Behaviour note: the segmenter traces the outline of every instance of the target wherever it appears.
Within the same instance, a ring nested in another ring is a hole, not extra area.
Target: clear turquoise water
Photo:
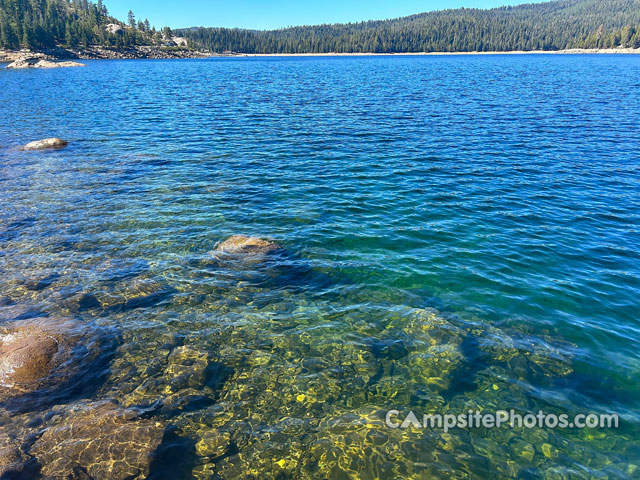
[[[42,412],[42,424],[25,426],[27,412],[0,415],[1,430],[24,440],[47,426],[47,411],[89,399],[115,399],[125,406],[163,404],[151,414],[173,437],[161,446],[149,475],[158,478],[640,478],[639,398],[640,298],[640,58],[635,56],[498,56],[307,58],[230,58],[178,61],[88,61],[86,68],[37,71],[0,71],[0,285],[5,321],[14,319],[18,310],[73,317],[110,330],[118,346],[109,363],[90,394],[57,400]],[[619,429],[457,429],[451,432],[389,430],[378,422],[390,408],[439,413],[505,409],[562,413],[614,412],[622,416]],[[211,260],[214,244],[238,233],[277,241],[285,250],[262,262]],[[51,136],[66,138],[71,146],[59,152],[16,152],[16,145]],[[205,455],[201,441],[214,431],[224,435],[226,448]],[[169,451],[181,460],[162,464]]]

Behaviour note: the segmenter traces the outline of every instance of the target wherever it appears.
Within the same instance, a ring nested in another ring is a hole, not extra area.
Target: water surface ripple
[[[139,477],[160,478],[639,478],[640,364],[640,161],[640,58],[633,56],[484,56],[311,58],[227,58],[180,61],[87,61],[87,68],[0,72],[0,315],[5,323],[36,316],[69,317],[92,326],[117,347],[106,351],[92,387],[35,407],[28,398],[0,409],[0,435],[22,446],[35,475],[60,477],[81,471],[96,478],[120,478],[108,460],[119,448],[153,453],[151,462],[128,457]],[[470,409],[562,413],[614,412],[622,416],[620,429],[516,429],[390,430],[383,425],[385,410],[464,414]],[[92,439],[96,457],[72,465],[51,460],[72,454],[60,446],[56,426],[86,422],[83,412],[102,400],[136,408],[144,435],[109,449],[107,444],[130,433],[103,403]],[[211,254],[216,244],[235,233],[269,239],[283,247],[272,255],[244,258]],[[68,139],[69,148],[52,152],[18,152],[15,146],[52,135]]]

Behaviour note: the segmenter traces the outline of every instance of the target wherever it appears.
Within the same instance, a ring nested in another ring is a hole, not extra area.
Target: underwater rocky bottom
[[[504,322],[499,328],[473,317],[416,305],[409,293],[352,285],[289,255],[276,244],[238,241],[236,245],[223,243],[214,253],[166,266],[135,258],[100,260],[87,255],[77,273],[56,272],[56,258],[30,255],[29,265],[16,263],[3,280],[0,333],[0,477],[6,478],[99,479],[257,478],[333,479],[522,478],[638,478],[639,472],[629,459],[636,455],[636,430],[510,428],[492,429],[390,429],[384,423],[388,409],[439,414],[512,409],[522,412],[566,413],[583,411],[568,395],[580,381],[574,367],[574,346],[552,329],[533,332],[518,322]]]

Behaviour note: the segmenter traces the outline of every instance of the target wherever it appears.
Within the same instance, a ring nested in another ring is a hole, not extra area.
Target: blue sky
[[[159,27],[167,25],[173,28],[193,26],[216,26],[267,29],[296,25],[361,21],[366,20],[393,18],[433,10],[462,7],[479,8],[487,8],[511,4],[530,3],[537,0],[516,1],[508,0],[456,0],[452,1],[436,0],[324,0],[312,2],[302,2],[294,0],[235,0],[231,2],[219,0],[188,0],[180,2],[165,0],[103,0],[112,15],[126,21],[128,10],[132,10],[138,19],[148,18],[152,25]]]

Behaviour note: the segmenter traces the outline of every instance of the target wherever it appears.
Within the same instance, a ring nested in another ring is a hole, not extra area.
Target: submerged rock
[[[165,373],[167,380],[167,390],[175,391],[191,387],[196,388],[200,387],[204,381],[205,371],[209,361],[207,352],[203,352],[188,346],[181,346],[174,349],[169,356],[167,369]]]
[[[263,254],[272,252],[279,249],[281,247],[273,242],[261,238],[238,235],[234,235],[216,246],[215,251],[236,254]]]
[[[123,405],[133,406],[161,401],[163,416],[170,417],[186,412],[205,409],[214,403],[219,389],[234,372],[231,368],[213,359],[211,353],[213,347],[202,349],[187,345],[178,346],[171,349],[159,345],[154,351],[132,351],[119,356],[114,362],[114,369],[123,372],[123,376],[113,376],[109,383],[117,386],[119,392],[127,389],[130,393],[118,397]],[[137,378],[132,378],[132,368],[126,366],[139,362],[142,357],[147,368],[136,368]]]
[[[42,468],[41,472],[45,478],[59,479],[74,478],[77,472],[85,472],[89,478],[130,479],[147,478],[152,454],[161,443],[164,429],[162,424],[151,420],[138,418],[138,412],[133,409],[124,409],[111,402],[98,402],[77,407],[68,415],[61,418],[58,423],[46,429],[32,447],[31,452],[37,459]]]
[[[83,67],[87,65],[81,63],[70,61],[64,61],[60,62],[41,59],[35,58],[28,58],[26,59],[19,59],[7,65],[6,68],[14,69],[37,68],[50,68],[73,67]]]
[[[395,339],[383,339],[381,340],[373,338],[369,339],[365,339],[365,343],[377,359],[378,358],[383,358],[397,360],[402,358],[408,355],[408,351],[403,341]]]
[[[31,291],[41,291],[49,287],[60,278],[61,274],[54,273],[45,276],[28,279],[25,283],[25,288]]]
[[[75,377],[82,376],[84,370],[89,369],[89,363],[98,356],[99,348],[97,340],[90,335],[86,324],[66,319],[45,317],[19,320],[0,325],[0,403],[38,391],[53,401],[52,393],[59,387],[63,386]]]
[[[472,331],[477,339],[480,350],[490,356],[492,362],[508,362],[519,354],[519,350],[514,343],[514,337],[491,325],[483,325],[482,329],[476,329]]]
[[[7,438],[3,439],[0,439],[0,478],[5,478],[5,475],[18,474],[23,471],[25,462],[27,460],[25,456],[16,445]]]
[[[51,137],[53,138],[49,138],[31,142],[21,147],[20,146],[20,150],[27,151],[41,150],[50,149],[60,149],[66,147],[68,144],[68,142],[59,138]]]
[[[94,267],[94,271],[98,272],[101,280],[114,282],[127,280],[148,273],[150,269],[149,261],[142,259],[125,257],[127,258],[108,258],[99,263]]]
[[[445,391],[451,387],[461,375],[465,376],[464,369],[466,359],[462,348],[465,337],[465,332],[448,320],[438,311],[431,309],[419,309],[397,323],[401,330],[409,337],[413,339],[413,349],[406,358],[406,363],[412,378],[416,379],[423,384],[432,392],[440,392]]]
[[[123,278],[121,282],[108,284],[108,288],[96,289],[95,293],[87,292],[80,292],[60,302],[65,307],[62,311],[66,314],[93,311],[100,309],[111,312],[125,311],[140,308],[152,307],[166,301],[174,295],[176,290],[160,280],[142,276],[131,279]]]
[[[125,309],[139,308],[153,306],[165,300],[170,297],[175,293],[174,289],[162,282],[153,278],[143,277],[136,277],[127,284],[121,293],[125,300],[123,307]]]
[[[346,411],[337,410],[333,415],[323,418],[317,428],[318,433],[314,442],[309,446],[310,456],[306,462],[314,461],[317,465],[320,473],[315,476],[322,478],[409,478],[403,471],[397,469],[413,459],[411,450],[407,448],[407,439],[402,436],[404,432],[399,429],[389,429],[384,422],[384,413],[378,412],[372,407],[363,408]],[[431,465],[437,464],[432,447],[420,452],[422,463],[419,478],[434,478]]]
[[[204,457],[220,457],[228,451],[230,443],[230,436],[228,432],[212,429],[206,429],[200,433],[200,439],[196,445],[196,451],[199,456]]]

